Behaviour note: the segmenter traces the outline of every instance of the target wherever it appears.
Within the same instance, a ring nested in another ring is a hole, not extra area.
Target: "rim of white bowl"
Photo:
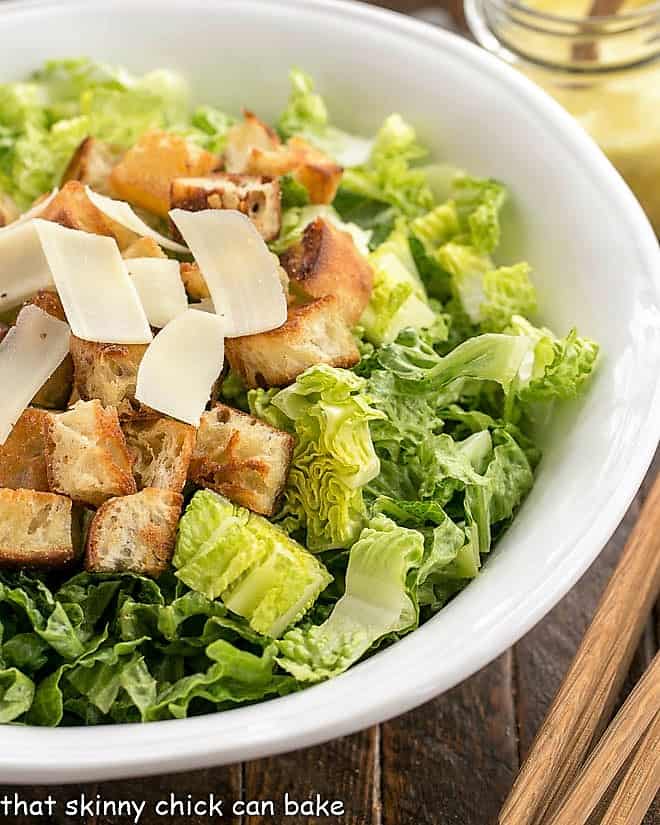
[[[478,638],[459,662],[427,658],[420,674],[419,651],[432,635],[434,620],[336,679],[307,689],[299,693],[246,707],[193,718],[149,723],[51,729],[7,726],[3,730],[4,747],[0,756],[0,780],[6,783],[75,783],[198,769],[290,751],[340,737],[399,715],[441,694],[489,663],[514,644],[555,606],[597,557],[626,512],[650,464],[660,437],[660,381],[656,386],[632,456],[604,515],[574,541],[575,550],[562,568],[545,580],[542,596],[512,605],[498,617],[499,632],[496,643]],[[570,144],[576,159],[617,206],[636,245],[641,267],[650,274],[656,292],[660,297],[660,254],[655,236],[639,204],[618,173],[586,133],[561,106],[515,70],[462,37],[398,13],[345,0],[240,0],[241,7],[286,7],[330,15],[340,14],[348,26],[353,19],[395,33],[405,38],[450,50],[455,58],[499,76]],[[54,7],[59,11],[89,8],[87,0],[7,0],[0,8],[0,18]],[[181,6],[176,0],[105,0],[101,5],[135,11],[149,5],[158,6],[160,14]],[[415,660],[418,667],[417,677],[393,686],[393,675]],[[217,0],[187,0],[188,11],[217,8]],[[239,744],[229,742],[228,729],[241,730]]]

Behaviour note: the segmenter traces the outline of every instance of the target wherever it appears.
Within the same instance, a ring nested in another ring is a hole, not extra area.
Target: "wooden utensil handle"
[[[556,808],[572,783],[589,749],[608,721],[628,670],[647,617],[660,591],[660,475],[652,488],[615,571],[568,673],[534,742],[529,755],[499,816],[499,825],[539,825],[543,817]]]
[[[627,771],[616,792],[600,825],[640,825],[660,788],[660,710],[655,717],[633,757]]]
[[[555,814],[546,821],[546,825],[584,825],[639,741],[644,735],[660,710],[660,652],[655,658],[580,771],[570,791]]]

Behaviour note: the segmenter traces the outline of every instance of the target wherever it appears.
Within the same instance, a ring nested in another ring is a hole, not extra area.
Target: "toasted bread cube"
[[[121,344],[89,342],[71,335],[71,353],[74,365],[74,391],[80,399],[87,401],[98,398],[105,407],[114,406],[122,417],[133,414],[137,405],[135,394],[138,368],[148,345],[141,344]]]
[[[67,495],[77,502],[97,506],[114,496],[128,495],[137,491],[135,480],[132,474],[132,461],[119,421],[116,409],[110,407],[105,409],[98,400],[79,402],[67,412],[50,415],[45,431],[46,461],[49,486],[52,491]]]
[[[225,354],[233,371],[239,374],[249,388],[259,387],[282,386],[292,382],[309,367],[321,363],[337,367],[350,368],[359,362],[359,354],[355,340],[341,313],[337,299],[331,296],[325,296],[305,305],[289,309],[288,318],[284,325],[272,331],[225,340]]]
[[[180,264],[180,275],[187,293],[192,300],[197,300],[201,302],[208,302],[204,309],[212,312],[214,311],[208,286],[200,269],[196,262],[189,263],[185,262]],[[289,277],[282,266],[278,266],[278,274],[284,291],[288,299],[289,293]]]
[[[51,493],[20,489],[0,489],[0,567],[19,567],[52,568],[65,565],[75,557],[74,540],[75,526],[72,514],[72,502],[69,498]]]
[[[280,184],[276,179],[260,176],[241,175],[228,173],[217,173],[205,178],[179,178],[173,181],[170,194],[171,208],[179,208],[191,211],[197,211],[209,209],[230,209],[239,211],[249,217],[266,242],[273,240],[279,235],[281,224],[281,195]]]
[[[311,203],[324,204],[331,203],[335,196],[344,170],[324,153],[298,137],[293,137],[283,145],[274,131],[250,112],[245,112],[243,122],[236,125],[229,130],[224,158],[226,172],[277,178],[290,172],[309,191]]]
[[[189,263],[184,262],[180,264],[180,272],[183,283],[187,293],[192,299],[201,300],[210,299],[210,293],[205,280],[196,262]]]
[[[242,173],[246,171],[250,154],[254,148],[265,150],[274,150],[281,145],[280,139],[274,130],[249,111],[244,111],[244,121],[233,126],[227,134],[227,141],[224,156],[224,165],[227,172],[232,173]]]
[[[42,410],[28,408],[21,415],[4,444],[0,446],[0,488],[29,489],[45,492],[50,490],[47,476],[45,450],[45,430],[49,417],[48,413]]]
[[[170,187],[173,180],[180,177],[190,177],[205,176],[218,166],[217,157],[180,136],[159,131],[152,131],[143,135],[114,168],[110,177],[110,184],[114,194],[130,203],[162,217],[167,218],[170,205]]]
[[[167,569],[174,551],[176,531],[184,498],[180,494],[169,490],[146,488],[140,492],[133,495],[111,499],[100,507],[92,520],[87,537],[85,555],[85,569],[90,572],[104,573],[129,572],[157,577]]]
[[[123,259],[146,258],[168,258],[162,249],[154,239],[149,237],[142,237],[123,250],[122,255]]]
[[[322,219],[318,218],[307,226],[300,241],[284,252],[280,259],[294,286],[313,299],[333,294],[337,299],[346,322],[351,326],[357,323],[369,301],[373,285],[373,273],[365,257],[359,253],[350,235]]]
[[[65,227],[103,236],[113,237],[121,250],[127,247],[137,238],[136,234],[109,218],[90,201],[86,193],[84,185],[78,181],[71,180],[64,185],[39,217],[46,220],[58,223]]]
[[[33,405],[50,409],[66,409],[73,385],[73,360],[68,354],[52,375],[40,389],[32,400]],[[46,290],[41,290],[25,304],[33,305],[61,321],[67,321],[61,302],[57,293]]]
[[[269,516],[275,512],[277,501],[285,486],[294,446],[294,438],[288,433],[277,429],[254,417],[218,403],[213,409],[203,414],[201,420],[189,473],[190,480],[201,486],[215,490],[236,503],[262,515]]]
[[[121,155],[121,151],[100,140],[90,136],[84,139],[76,149],[62,177],[62,185],[70,181],[77,181],[104,195],[110,195],[109,177],[113,167],[118,161]]]
[[[19,218],[21,213],[17,205],[9,195],[0,192],[0,228],[1,228],[11,223]]]
[[[122,426],[130,455],[133,461],[133,473],[137,483],[138,490],[148,487],[171,490],[175,492],[181,492],[185,484],[195,443],[196,433],[195,428],[177,421],[161,418],[150,420],[129,420],[124,422]]]
[[[299,137],[291,137],[287,144],[288,149],[301,160],[293,171],[294,178],[305,187],[308,191],[311,202],[315,204],[330,204],[334,200],[343,175],[343,168],[337,164],[328,156]]]

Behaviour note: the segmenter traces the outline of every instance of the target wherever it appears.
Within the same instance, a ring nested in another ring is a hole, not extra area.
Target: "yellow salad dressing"
[[[587,19],[592,0],[528,0],[524,3],[511,4],[512,12],[493,33],[515,58],[514,64],[561,103],[597,141],[636,194],[656,230],[660,235],[660,42],[656,39],[660,26],[660,3],[650,3],[646,0],[625,0],[617,16],[607,17],[608,34],[588,43],[595,49],[588,60],[576,58],[576,45],[580,39],[580,24],[569,26],[562,18]],[[622,27],[620,15],[635,13],[639,19]],[[540,21],[522,11],[521,6],[548,15]],[[615,35],[610,32],[617,28],[626,30]],[[576,64],[587,71],[575,72]]]

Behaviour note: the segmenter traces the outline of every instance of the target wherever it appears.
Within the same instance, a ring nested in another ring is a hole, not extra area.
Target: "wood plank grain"
[[[343,802],[345,811],[341,816],[312,816],[303,813],[285,818],[279,814],[273,819],[252,815],[246,816],[244,825],[260,825],[264,823],[286,821],[288,825],[306,825],[340,823],[344,825],[380,825],[380,790],[379,767],[380,735],[378,727],[316,747],[275,757],[245,763],[245,799],[271,799],[280,803],[277,809],[281,813],[285,793],[296,802],[313,799],[318,793],[322,799]]]
[[[512,657],[510,651],[466,682],[430,703],[382,726],[383,825],[419,825],[429,823],[436,825],[487,825],[493,823],[518,769],[518,760],[512,687]]]

